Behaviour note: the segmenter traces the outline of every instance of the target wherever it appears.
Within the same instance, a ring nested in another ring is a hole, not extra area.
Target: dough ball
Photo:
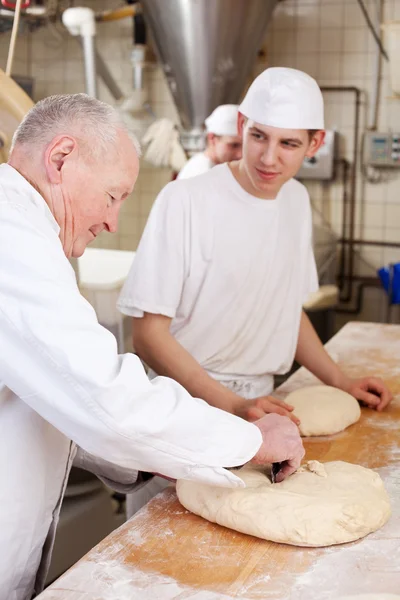
[[[294,407],[294,414],[300,419],[301,423],[299,428],[302,436],[314,436],[334,434],[343,430],[360,419],[361,411],[358,401],[351,395],[343,391],[333,387],[320,385],[322,386],[310,386],[295,391],[289,394],[285,399],[286,402]]]
[[[380,476],[370,469],[340,461],[324,463],[324,469],[316,469],[315,461],[311,461],[313,470],[304,467],[281,483],[272,484],[267,473],[255,468],[244,467],[236,473],[246,484],[246,488],[222,488],[185,480],[177,481],[177,493],[181,504],[190,511],[206,519],[237,531],[268,540],[299,546],[326,546],[348,542],[358,539],[380,528],[388,519],[391,512],[389,499]]]

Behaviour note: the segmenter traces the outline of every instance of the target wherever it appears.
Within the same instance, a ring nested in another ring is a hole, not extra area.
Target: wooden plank
[[[381,530],[357,542],[328,548],[310,549],[272,543],[238,533],[208,522],[188,512],[180,505],[172,488],[159,495],[131,520],[107,538],[40,596],[40,600],[156,600],[188,599],[205,600],[224,599],[321,600],[338,597],[342,594],[379,593],[400,593],[400,326],[359,323],[350,323],[328,343],[327,350],[348,374],[359,377],[368,374],[384,377],[397,397],[387,411],[380,413],[364,408],[359,422],[337,435],[308,439],[305,443],[308,458],[322,461],[343,460],[376,469],[382,477],[392,500],[393,516]],[[319,382],[302,368],[276,392],[283,399],[291,390]]]

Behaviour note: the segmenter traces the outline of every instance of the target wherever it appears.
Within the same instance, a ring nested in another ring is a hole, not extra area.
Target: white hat
[[[239,107],[239,111],[246,117],[262,125],[291,129],[324,129],[324,110],[322,93],[316,81],[306,73],[295,69],[275,67],[264,70],[252,83],[244,99]]]
[[[207,133],[212,133],[216,135],[223,135],[234,136],[238,135],[237,123],[238,117],[238,105],[230,104],[225,104],[217,107],[205,121],[206,129]]]

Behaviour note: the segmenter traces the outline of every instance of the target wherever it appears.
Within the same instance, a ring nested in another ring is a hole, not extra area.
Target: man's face
[[[275,198],[283,184],[296,175],[305,157],[312,157],[323,143],[325,133],[318,130],[310,141],[308,130],[294,129],[284,129],[262,125],[246,119],[243,115],[239,114],[239,127],[243,134],[243,154],[240,171],[244,181],[240,181],[247,191],[260,198]]]
[[[78,257],[82,255],[87,245],[91,242],[104,230],[114,233],[117,229],[119,212],[123,202],[132,191],[138,175],[139,167],[139,161],[133,145],[126,133],[121,131],[117,142],[118,150],[113,148],[101,158],[94,160],[86,160],[81,156],[80,160],[73,161],[64,166],[62,190],[66,215],[66,227],[71,227],[68,237],[71,241],[65,249],[72,257]]]
[[[228,135],[219,136],[212,134],[208,134],[208,145],[211,146],[215,164],[220,164],[240,159],[242,155],[242,141],[240,136],[226,136]]]

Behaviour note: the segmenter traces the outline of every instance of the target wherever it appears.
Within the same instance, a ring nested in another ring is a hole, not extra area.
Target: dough
[[[299,429],[302,436],[313,436],[333,434],[341,431],[359,420],[361,413],[359,404],[355,398],[349,394],[336,388],[322,385],[320,386],[310,386],[295,391],[291,393],[285,398],[285,402],[294,406],[294,414],[300,419],[301,423]]]
[[[245,467],[235,473],[247,484],[246,488],[222,488],[185,480],[177,481],[177,492],[179,500],[186,509],[208,520],[238,531],[272,541],[301,546],[325,546],[348,542],[358,539],[379,528],[388,520],[391,512],[389,499],[379,475],[370,469],[340,461],[324,463],[325,478],[322,470],[318,468],[319,474],[303,468],[281,483],[272,484],[267,473],[255,468]]]

